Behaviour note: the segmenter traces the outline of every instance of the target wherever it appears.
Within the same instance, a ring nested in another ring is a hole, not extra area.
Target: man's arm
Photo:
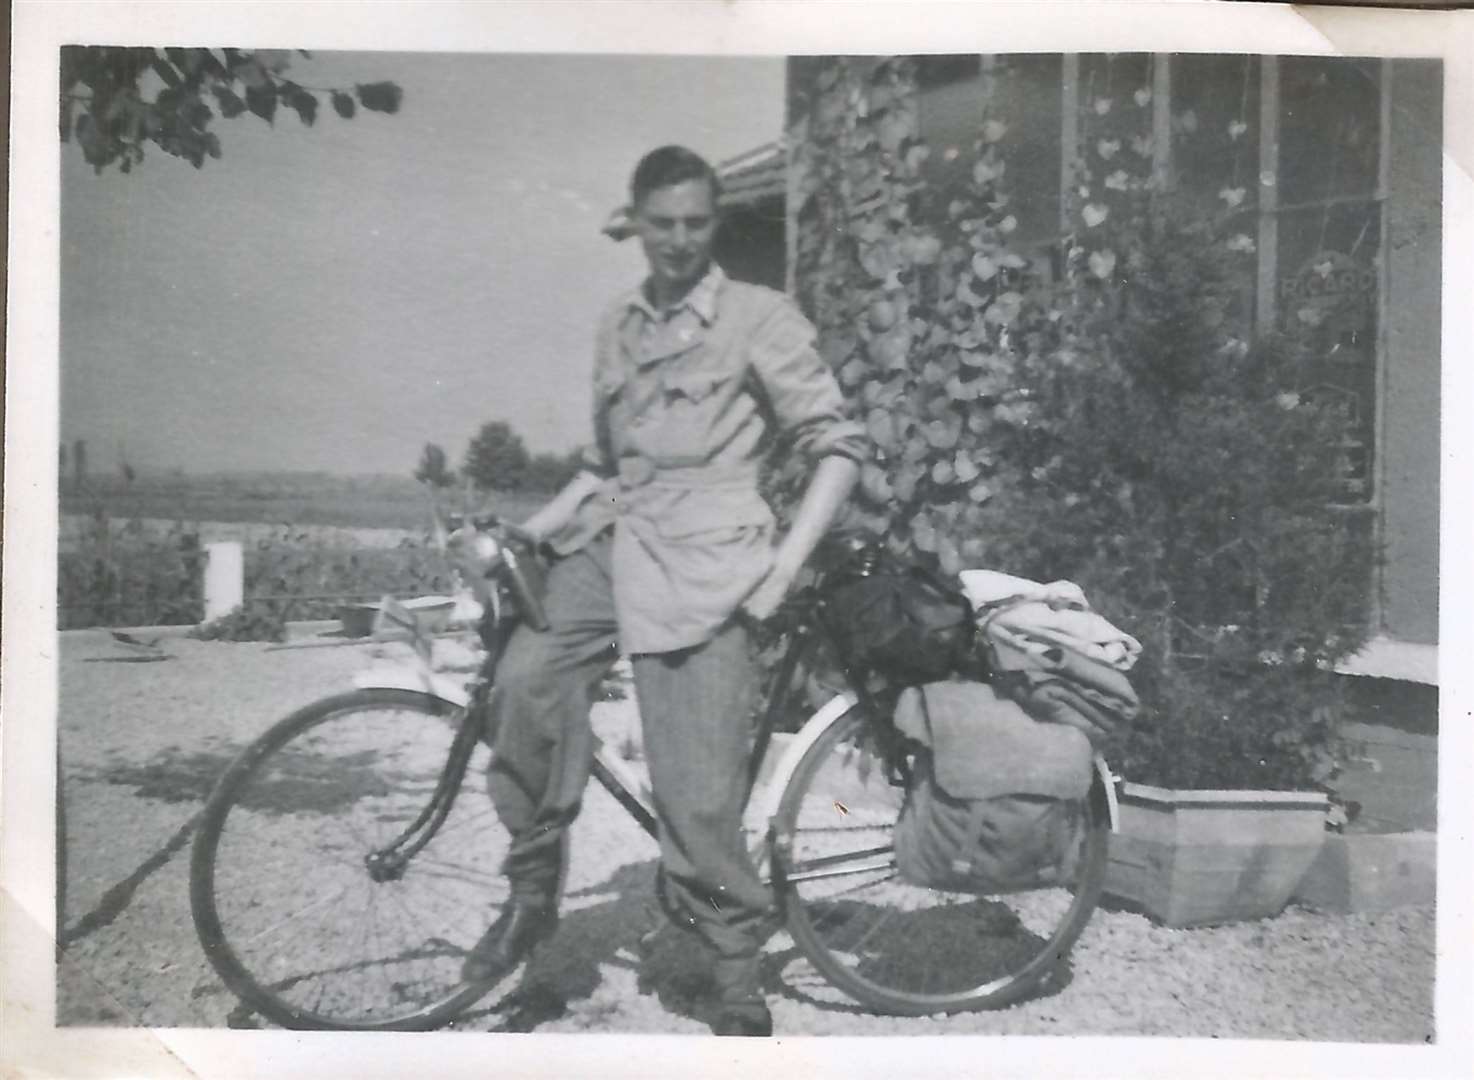
[[[581,471],[547,503],[522,523],[521,527],[538,542],[545,540],[571,521],[579,508],[587,499],[598,491],[604,481],[591,471]]]
[[[860,475],[860,465],[847,457],[831,455],[821,459],[807,487],[790,529],[777,546],[772,569],[744,603],[743,608],[752,617],[762,620],[772,615],[785,597],[798,573],[828,529],[838,511],[847,501]]]

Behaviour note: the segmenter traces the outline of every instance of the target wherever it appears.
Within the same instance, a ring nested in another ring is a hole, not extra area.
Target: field
[[[323,473],[247,473],[191,474],[176,472],[138,475],[130,484],[117,477],[92,478],[80,487],[68,477],[59,493],[63,517],[95,514],[100,509],[113,519],[140,518],[174,521],[411,530],[422,531],[430,521],[430,498],[426,488],[407,476],[384,475],[342,476]],[[477,497],[476,508],[484,506],[513,519],[524,517],[546,497],[542,494],[517,492]],[[460,490],[441,497],[446,508],[461,509],[464,501]]]

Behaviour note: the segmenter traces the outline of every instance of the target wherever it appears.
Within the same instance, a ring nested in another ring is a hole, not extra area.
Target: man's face
[[[704,180],[694,179],[655,189],[647,194],[636,209],[635,221],[656,287],[664,294],[678,296],[695,284],[706,272],[716,231],[717,222],[711,185]]]

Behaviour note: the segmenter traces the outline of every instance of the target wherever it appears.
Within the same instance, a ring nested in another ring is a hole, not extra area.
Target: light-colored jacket
[[[655,312],[640,288],[616,302],[601,321],[596,345],[593,464],[606,479],[598,495],[585,503],[568,530],[550,540],[557,551],[572,552],[614,523],[613,586],[622,650],[630,654],[668,652],[700,644],[713,636],[766,574],[772,561],[774,516],[758,490],[759,467],[777,435],[787,436],[793,450],[814,460],[833,453],[864,461],[870,448],[862,426],[848,418],[838,383],[814,347],[815,331],[788,297],[773,290],[730,280],[715,266],[674,311]]]

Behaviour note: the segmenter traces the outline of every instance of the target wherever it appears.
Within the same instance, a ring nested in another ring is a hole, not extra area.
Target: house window
[[[1265,61],[1276,64],[1278,140],[1275,176],[1277,229],[1272,249],[1260,252],[1262,271],[1274,284],[1273,325],[1307,344],[1313,357],[1304,392],[1342,405],[1352,426],[1345,450],[1347,501],[1367,501],[1373,494],[1373,456],[1376,434],[1377,345],[1382,222],[1381,80],[1379,62],[1319,57],[1288,57]]]

